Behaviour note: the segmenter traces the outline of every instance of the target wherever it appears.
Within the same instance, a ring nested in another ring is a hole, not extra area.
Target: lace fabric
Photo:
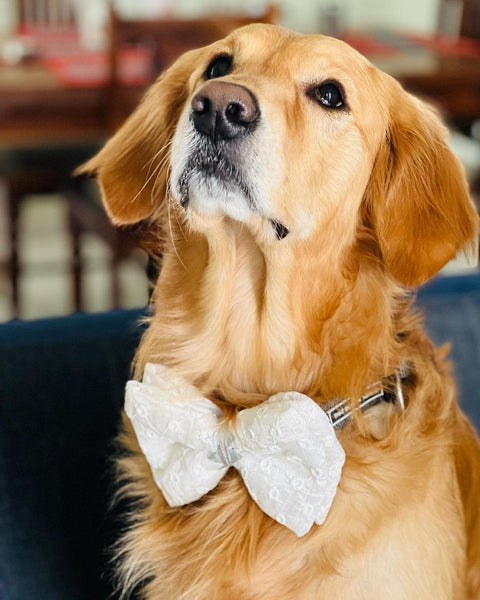
[[[180,506],[195,501],[213,489],[231,466],[238,470],[252,498],[265,513],[300,536],[306,534],[314,523],[322,524],[328,514],[336,492],[345,458],[344,451],[326,414],[313,400],[297,392],[278,393],[259,406],[240,411],[234,423],[224,427],[220,423],[222,410],[209,400],[201,396],[200,392],[166,367],[149,363],[146,367],[142,382],[131,381],[127,384],[125,410],[133,425],[141,448],[151,467],[154,479],[170,506]]]

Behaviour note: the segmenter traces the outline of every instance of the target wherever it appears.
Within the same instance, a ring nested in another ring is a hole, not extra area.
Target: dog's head
[[[463,170],[445,142],[446,132],[433,110],[405,92],[398,83],[341,41],[318,35],[299,35],[275,26],[255,25],[242,28],[216,44],[185,54],[152,86],[139,108],[85,169],[98,174],[107,211],[118,225],[158,216],[167,199],[190,227],[211,236],[220,222],[242,222],[267,253],[314,238],[324,240],[339,251],[354,246],[360,227],[369,228],[376,245],[377,257],[394,277],[405,285],[417,285],[432,276],[474,236],[477,218],[468,194]]]

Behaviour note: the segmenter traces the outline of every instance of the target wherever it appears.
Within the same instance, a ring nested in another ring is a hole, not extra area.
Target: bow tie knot
[[[241,456],[240,448],[238,446],[235,442],[235,436],[229,431],[228,431],[222,435],[217,436],[217,448],[215,452],[210,455],[210,459],[221,463],[227,467],[233,466],[240,460]]]
[[[314,522],[321,524],[326,517],[335,495],[345,457],[343,449],[325,412],[312,400],[303,394],[291,392],[277,394],[259,406],[240,411],[233,424],[223,425],[221,408],[203,397],[197,389],[173,374],[170,368],[148,363],[142,382],[129,381],[126,390],[125,410],[132,423],[142,450],[150,464],[155,481],[170,506],[180,506],[195,501],[213,489],[232,466],[238,470],[252,498],[264,512],[300,536],[308,532]]]

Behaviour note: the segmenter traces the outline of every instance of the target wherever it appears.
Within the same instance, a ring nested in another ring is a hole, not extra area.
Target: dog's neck
[[[245,227],[228,223],[210,236],[191,234],[178,241],[175,249],[167,253],[154,297],[158,309],[137,358],[139,371],[147,361],[164,362],[178,367],[182,374],[208,392],[218,390],[234,404],[249,405],[279,391],[298,390],[318,399],[325,398],[361,395],[365,386],[393,371],[400,358],[395,338],[398,288],[373,264],[358,264],[354,273],[346,273],[345,262],[352,263],[351,250],[337,245],[331,252],[306,246],[303,242],[295,249],[278,246],[274,251],[262,249]]]

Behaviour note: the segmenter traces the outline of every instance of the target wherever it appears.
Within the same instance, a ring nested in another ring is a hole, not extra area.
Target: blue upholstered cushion
[[[123,401],[124,384],[129,374],[129,366],[139,338],[138,311],[125,311],[98,315],[83,315],[32,322],[13,322],[0,326],[0,596],[4,600],[105,600],[111,591],[109,581],[103,575],[106,563],[105,548],[109,534],[106,513],[109,475],[107,459]]]
[[[447,342],[451,344],[451,359],[453,360],[459,389],[459,399],[463,408],[475,423],[480,432],[480,274],[440,277],[427,284],[419,291],[417,305],[424,311],[426,328],[434,342],[439,345]]]

